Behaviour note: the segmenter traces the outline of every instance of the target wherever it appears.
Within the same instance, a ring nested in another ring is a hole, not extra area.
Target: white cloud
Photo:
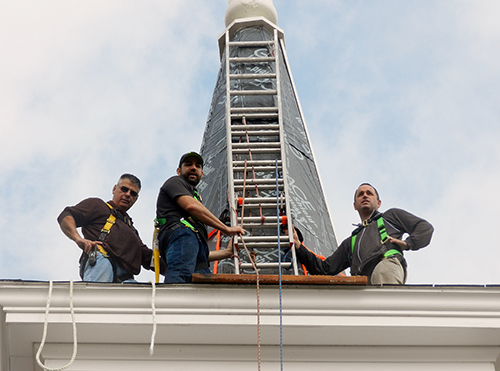
[[[415,1],[321,1],[275,0],[280,25],[285,31],[288,54],[339,240],[348,236],[358,218],[351,205],[355,187],[366,180],[373,183],[381,192],[384,208],[401,207],[427,219],[437,227],[432,245],[420,251],[408,253],[411,283],[498,283],[498,273],[480,260],[498,258],[498,245],[490,229],[498,203],[493,196],[500,181],[498,143],[500,139],[498,98],[500,91],[499,2],[486,0],[431,3]],[[217,38],[223,30],[223,17],[228,1],[89,1],[24,1],[4,3],[0,15],[0,123],[0,218],[2,278],[45,279],[77,279],[78,248],[61,233],[55,219],[64,206],[74,204],[91,195],[108,199],[117,176],[130,171],[144,180],[141,196],[131,213],[146,244],[150,243],[158,187],[174,172],[180,153],[199,147],[219,66]],[[468,217],[472,237],[455,218]],[[151,273],[143,273],[144,280],[152,279]]]

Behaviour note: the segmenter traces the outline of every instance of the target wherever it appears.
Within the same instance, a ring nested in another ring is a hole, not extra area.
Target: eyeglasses
[[[138,192],[135,191],[125,186],[121,186],[120,188],[121,192],[125,193],[130,192],[130,195],[135,198],[136,197],[138,197]]]

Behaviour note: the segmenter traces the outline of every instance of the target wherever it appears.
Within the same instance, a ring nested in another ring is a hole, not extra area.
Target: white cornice
[[[282,290],[282,312],[283,342],[289,347],[371,347],[375,345],[387,349],[394,347],[441,347],[492,348],[494,353],[500,343],[500,287],[451,287],[403,286],[399,287],[315,286],[284,286]],[[186,344],[205,346],[211,344],[229,346],[253,346],[256,342],[256,288],[250,285],[233,285],[187,284],[187,285],[157,285],[155,298],[157,327],[156,343],[159,347]],[[151,285],[122,285],[74,283],[74,302],[79,344],[134,344],[145,350],[148,346],[152,333]],[[2,281],[0,285],[0,304],[2,308],[4,353],[11,357],[33,357],[33,345],[41,339],[48,288],[47,282],[18,282]],[[69,310],[69,284],[65,282],[54,283],[48,330],[48,342],[71,345],[71,318]],[[261,341],[263,346],[274,347],[279,343],[280,321],[278,286],[270,285],[260,287]]]

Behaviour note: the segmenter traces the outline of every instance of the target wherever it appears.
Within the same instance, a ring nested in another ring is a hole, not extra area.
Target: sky
[[[382,202],[381,211],[398,206],[431,222],[436,229],[430,246],[405,254],[409,267],[408,284],[500,284],[500,249],[495,214],[500,208],[500,115],[500,2],[493,0],[405,0],[273,0],[278,13],[278,26],[284,31],[287,53],[338,241],[348,237],[359,218],[353,207],[353,194],[359,183],[370,182],[378,189]],[[199,150],[220,63],[217,39],[223,30],[227,0],[110,0],[104,1],[0,0],[0,279],[45,280],[78,280],[79,247],[62,234],[56,219],[63,208],[90,196],[110,200],[112,187],[123,172],[133,173],[142,180],[143,187],[137,203],[129,212],[145,244],[151,245],[157,193],[164,181],[174,174],[181,154],[191,150]],[[154,279],[154,272],[144,270],[137,279],[145,282]]]

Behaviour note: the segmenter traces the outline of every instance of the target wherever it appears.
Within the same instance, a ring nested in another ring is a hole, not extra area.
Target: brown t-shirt
[[[126,270],[130,273],[135,275],[140,273],[141,265],[147,269],[152,269],[150,266],[151,262],[152,252],[141,240],[136,229],[133,228],[132,219],[124,212],[117,208],[113,201],[108,202],[124,219],[128,218],[132,227],[128,225],[120,218],[116,218],[116,222],[111,228],[103,243],[104,249],[115,259],[116,263]],[[98,241],[100,233],[111,213],[111,209],[106,204],[103,200],[96,198],[89,198],[72,207],[69,206],[64,209],[57,219],[59,224],[66,215],[71,215],[74,219],[77,227],[81,227],[84,238],[93,241]]]

